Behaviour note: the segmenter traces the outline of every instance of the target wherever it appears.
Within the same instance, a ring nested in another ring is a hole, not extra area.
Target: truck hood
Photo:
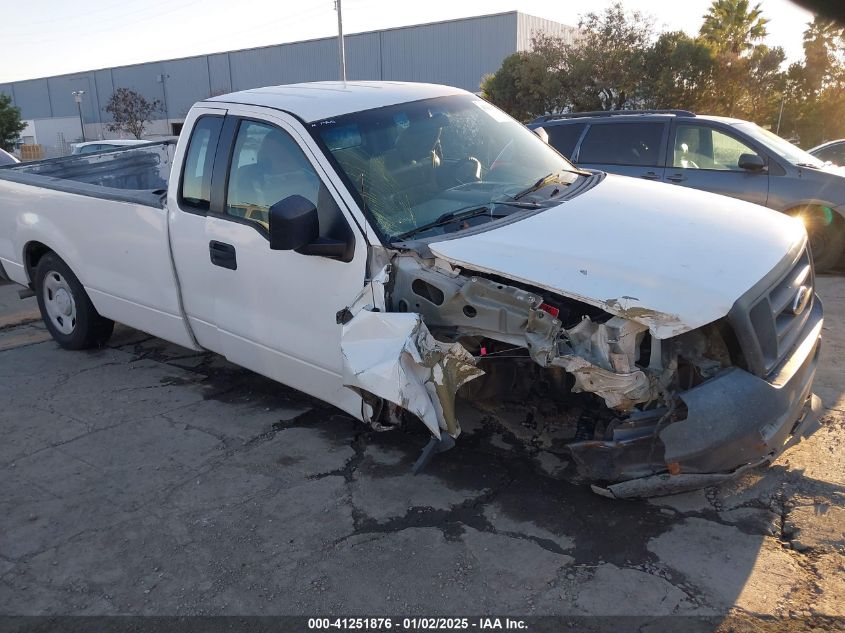
[[[726,315],[735,301],[773,269],[799,243],[807,239],[802,222],[763,207],[735,199],[681,187],[610,175],[591,189],[548,210],[487,231],[430,243],[433,254],[461,268],[498,275],[603,308],[607,312],[645,324],[656,338],[668,338],[702,326]]]

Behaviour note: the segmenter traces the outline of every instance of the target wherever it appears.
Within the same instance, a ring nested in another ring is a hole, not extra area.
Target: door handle
[[[218,266],[232,270],[237,270],[236,250],[233,245],[212,240],[209,244],[210,259],[212,264]]]
[[[651,180],[655,180],[660,178],[659,174],[653,171],[648,171],[641,175],[642,178]]]
[[[681,182],[685,180],[686,180],[686,176],[680,173],[676,173],[666,177],[667,180],[674,182]]]

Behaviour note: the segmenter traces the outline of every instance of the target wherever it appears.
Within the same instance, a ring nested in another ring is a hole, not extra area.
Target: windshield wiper
[[[566,183],[559,181],[558,177],[562,170],[558,170],[547,175],[539,179],[532,185],[526,189],[512,196],[512,200],[518,200],[523,197],[540,189],[553,182],[557,181],[568,186],[570,183]]]
[[[433,221],[419,226],[404,233],[398,235],[391,241],[401,241],[421,232],[445,225],[479,216],[488,215],[491,217],[504,217],[510,214],[493,214],[491,205],[480,206],[448,212],[443,214]]]

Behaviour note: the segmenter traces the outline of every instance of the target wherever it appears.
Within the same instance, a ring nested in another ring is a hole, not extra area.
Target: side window
[[[183,169],[182,179],[180,191],[180,201],[181,205],[204,211],[208,211],[210,204],[211,180],[214,157],[223,120],[222,116],[203,116],[196,120],[191,136]]]
[[[743,153],[757,154],[754,150],[738,139],[721,131],[704,126],[684,124],[677,127],[674,145],[673,166],[678,168],[703,169],[726,171],[743,171],[738,167],[739,158]]]
[[[617,122],[615,123],[591,124],[579,151],[578,163],[587,163],[644,166],[656,166],[659,160],[661,143],[665,124],[658,122]]]
[[[834,145],[821,150],[816,157],[823,161],[829,161],[838,165],[845,165],[845,142],[842,144]]]
[[[587,123],[583,123],[564,124],[543,126],[549,137],[549,144],[564,156],[570,158],[581,135]]]
[[[312,202],[318,207],[318,196],[320,189],[320,180],[312,166],[296,142],[286,133],[278,128],[265,124],[246,120],[241,122],[235,142],[228,182],[226,213],[233,216],[248,219],[268,228],[269,207],[290,195],[300,195]]]

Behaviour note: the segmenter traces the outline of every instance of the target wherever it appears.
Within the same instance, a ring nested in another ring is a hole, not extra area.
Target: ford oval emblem
[[[799,288],[792,303],[791,310],[794,315],[800,315],[809,303],[813,293],[809,287],[802,285]]]

